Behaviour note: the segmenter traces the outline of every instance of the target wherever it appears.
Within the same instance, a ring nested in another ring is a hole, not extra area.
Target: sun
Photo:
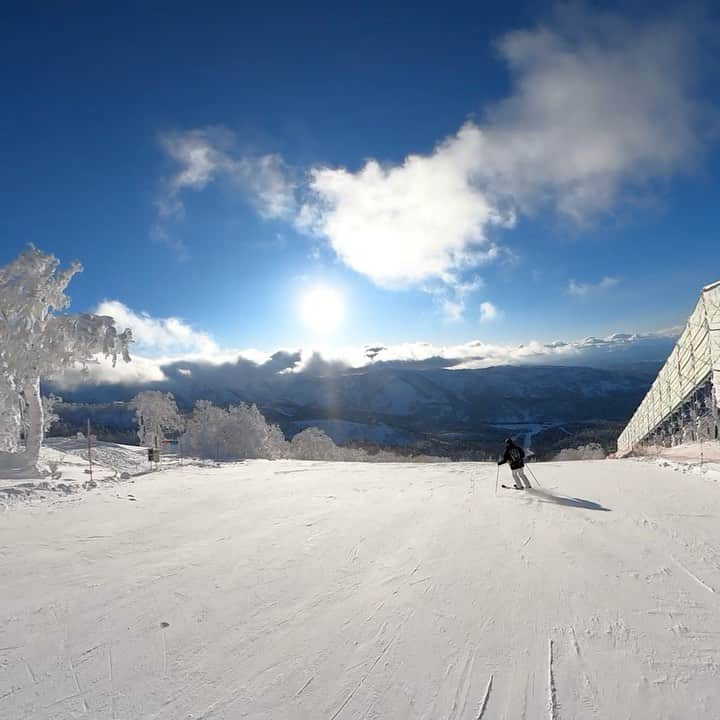
[[[344,319],[345,307],[342,295],[335,289],[325,286],[316,286],[305,292],[300,301],[300,311],[303,322],[310,329],[319,333],[329,333],[337,329]]]

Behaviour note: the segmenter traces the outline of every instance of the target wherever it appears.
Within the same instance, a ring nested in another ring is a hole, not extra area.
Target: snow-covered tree
[[[236,445],[241,457],[273,458],[284,456],[285,439],[279,427],[269,425],[262,414],[254,404],[250,405],[242,404],[238,406],[231,406],[228,410],[232,432]]]
[[[325,432],[315,427],[311,427],[304,430],[293,437],[290,444],[290,456],[295,459],[304,460],[325,460],[330,461],[343,459],[341,450]]]
[[[287,444],[279,428],[268,424],[262,414],[255,405],[246,405],[232,406],[226,410],[215,406],[208,400],[197,401],[192,417],[187,423],[185,434],[181,437],[181,446],[183,454],[197,457],[221,459],[260,458],[273,458],[284,457],[287,453]]]
[[[286,440],[279,426],[273,424],[269,429],[266,441],[267,459],[282,459],[288,457],[289,453],[289,444]]]
[[[212,402],[205,400],[198,400],[195,405],[192,416],[187,420],[184,434],[180,437],[180,447],[183,455],[204,458],[219,458],[221,439],[219,435],[223,426],[222,409],[214,406]]]
[[[0,364],[0,403],[0,453],[15,453],[19,452],[19,446],[23,425],[23,421],[18,394],[12,377],[8,376],[4,367]],[[0,363],[2,363],[2,356],[0,352]]]
[[[186,423],[186,430],[179,442],[183,455],[210,459],[227,460],[249,458],[281,459],[285,458],[303,460],[368,462],[435,461],[439,459],[424,456],[413,459],[401,458],[392,452],[382,451],[370,455],[364,449],[339,446],[323,431],[315,427],[308,428],[294,436],[291,442],[287,442],[279,426],[268,424],[256,406],[243,404],[225,409],[217,407],[207,400],[201,400],[196,403],[192,416]]]
[[[43,412],[43,431],[46,436],[52,425],[60,419],[58,414],[55,411],[56,404],[62,402],[62,398],[52,394],[48,396],[43,396],[41,397]]]
[[[6,450],[0,457],[0,462],[9,461],[16,465],[33,465],[37,462],[44,435],[44,420],[40,389],[40,379],[51,377],[66,368],[78,364],[85,366],[101,354],[111,358],[114,365],[118,356],[129,362],[128,345],[132,337],[129,329],[119,334],[112,317],[89,314],[55,314],[69,306],[70,299],[64,291],[74,275],[82,270],[82,266],[74,261],[68,269],[59,270],[59,260],[52,255],[45,254],[32,245],[14,261],[0,270],[0,424],[0,449]],[[20,451],[19,437],[25,425],[25,451]]]
[[[587,445],[576,447],[578,448],[567,448],[563,449],[555,456],[554,460],[565,461],[590,460],[599,459],[605,459],[606,453],[600,444],[596,443],[588,443]]]
[[[184,430],[184,422],[178,411],[174,396],[170,393],[163,393],[159,391],[144,391],[135,396],[131,404],[136,409],[136,418],[139,426],[138,435],[141,445],[152,448],[160,448],[167,432],[180,431]]]

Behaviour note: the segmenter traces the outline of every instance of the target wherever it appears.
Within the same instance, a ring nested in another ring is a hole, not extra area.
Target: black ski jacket
[[[498,463],[499,466],[507,462],[510,464],[510,469],[515,470],[524,467],[524,460],[525,454],[522,448],[514,444],[511,444],[506,447],[505,452],[502,458]]]

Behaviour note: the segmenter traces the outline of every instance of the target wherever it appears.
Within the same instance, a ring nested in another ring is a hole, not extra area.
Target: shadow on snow
[[[568,507],[609,512],[611,509],[593,501],[581,498],[561,496],[562,495],[555,495],[543,489],[532,488],[525,491],[530,495],[537,498],[541,502],[545,502]]]

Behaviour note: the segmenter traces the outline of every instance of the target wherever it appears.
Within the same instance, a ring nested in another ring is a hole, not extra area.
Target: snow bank
[[[87,443],[86,439],[70,438],[49,438],[40,452],[40,470],[23,473],[21,477],[14,473],[0,472],[0,502],[7,506],[8,502],[68,494],[97,487],[100,483],[115,482],[148,472],[151,466],[147,461],[147,450],[141,447],[93,441],[92,453],[93,461],[93,475],[91,480],[89,470]]]
[[[702,442],[689,442],[670,447],[659,446],[635,447],[632,454],[639,457],[658,457],[667,458],[679,462],[694,462],[707,461],[720,462],[720,441],[714,440]]]
[[[702,443],[696,442],[685,443],[668,448],[661,446],[654,446],[638,447],[634,449],[633,454],[629,459],[638,462],[645,463],[672,470],[681,474],[689,474],[699,476],[720,483],[720,441],[707,441]]]
[[[119,474],[137,475],[148,470],[147,449],[136,445],[126,445],[92,440],[92,452],[93,466],[111,470]],[[60,463],[70,462],[77,463],[78,456],[87,465],[88,457],[87,439],[83,438],[48,438],[46,442],[47,450],[46,459],[59,459]]]

